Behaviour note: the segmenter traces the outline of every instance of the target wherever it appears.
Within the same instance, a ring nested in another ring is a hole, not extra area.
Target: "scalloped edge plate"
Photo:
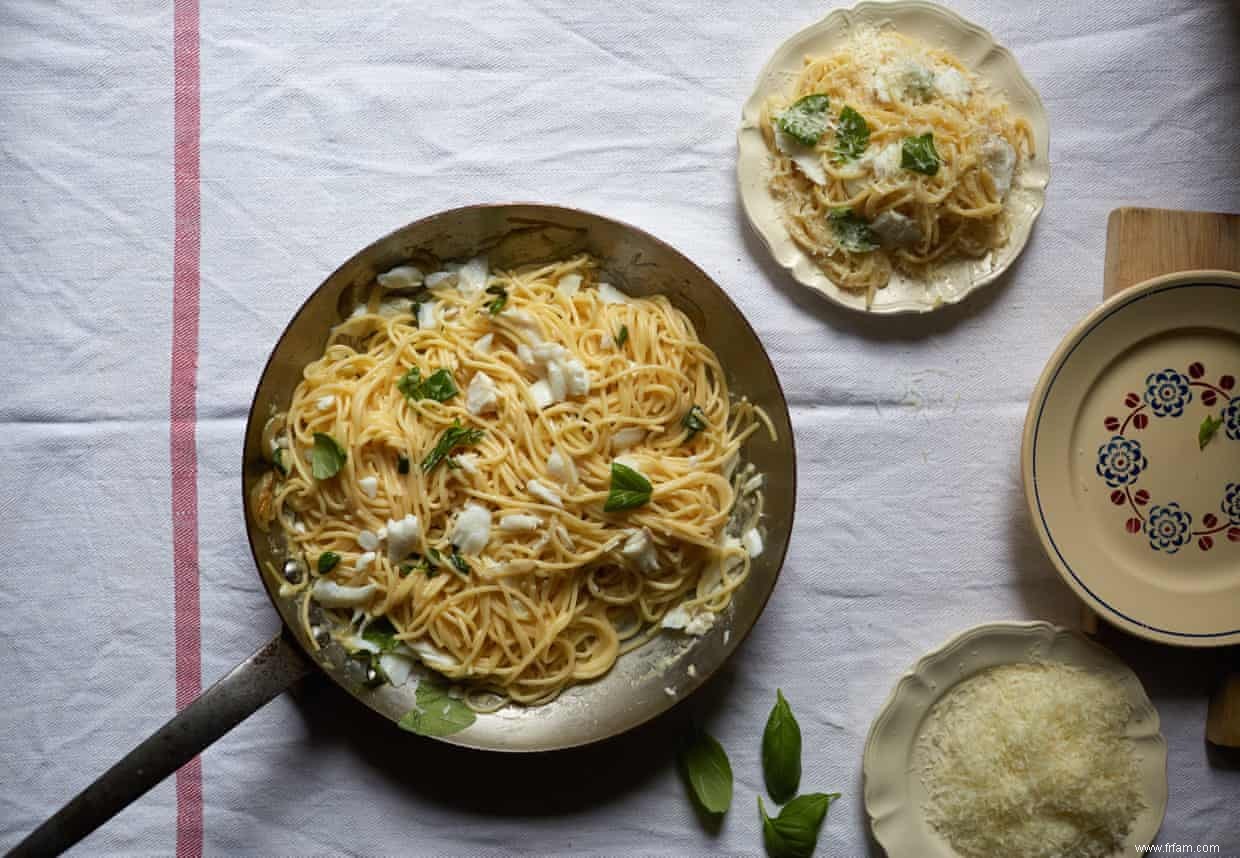
[[[926,313],[957,302],[1000,277],[1020,254],[1043,207],[1049,176],[1049,123],[1039,95],[1025,77],[1012,53],[997,43],[989,32],[941,6],[921,0],[894,0],[890,3],[867,0],[850,9],[835,11],[789,38],[778,48],[759,75],[755,89],[743,107],[738,139],[737,174],[742,205],[753,229],[762,238],[773,258],[798,282],[843,307],[876,314]],[[854,26],[863,25],[886,26],[952,52],[996,91],[1006,96],[1014,113],[1031,122],[1035,138],[1035,156],[1018,172],[1007,204],[1012,230],[1008,243],[979,260],[964,259],[942,266],[931,281],[915,280],[895,271],[887,287],[877,291],[872,305],[867,309],[864,292],[840,289],[790,237],[768,186],[769,156],[759,125],[761,105],[770,96],[785,89],[799,71],[805,54],[822,54],[842,46]]]
[[[1134,712],[1127,731],[1136,744],[1146,807],[1138,816],[1118,856],[1134,854],[1133,845],[1152,843],[1161,825],[1167,805],[1167,744],[1159,731],[1160,719],[1136,675],[1112,653],[1075,632],[1043,622],[999,622],[980,625],[962,632],[918,660],[898,682],[876,718],[867,737],[863,758],[864,802],[874,836],[890,858],[958,858],[957,854],[925,819],[920,806],[926,795],[914,767],[915,744],[932,706],[960,682],[988,668],[1011,664],[1051,661],[1101,672],[1114,677],[1125,689]]]

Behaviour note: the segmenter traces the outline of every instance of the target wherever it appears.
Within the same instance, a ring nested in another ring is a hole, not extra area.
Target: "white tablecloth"
[[[975,622],[1013,617],[1075,622],[1076,605],[1039,550],[1029,527],[1018,474],[1019,434],[1030,388],[1056,342],[1100,299],[1106,213],[1126,203],[1222,210],[1240,209],[1240,10],[1228,2],[954,3],[1013,50],[1051,114],[1053,173],[1045,212],[1012,275],[965,304],[921,319],[873,319],[835,310],[782,276],[743,223],[734,183],[735,125],[759,69],[780,41],[832,8],[814,2],[586,3],[549,0],[409,4],[203,0],[200,12],[201,114],[200,336],[197,359],[197,475],[203,683],[211,682],[277,631],[277,619],[251,568],[237,489],[240,436],[251,392],[271,344],[303,297],[337,264],[379,235],[432,211],[477,201],[534,200],[580,206],[638,224],[680,248],[729,290],[762,336],[789,395],[800,458],[798,519],[783,578],[755,632],[720,678],[689,704],[731,753],[736,801],[717,833],[698,824],[671,761],[676,714],[623,740],[585,751],[525,759],[465,753],[400,734],[321,681],[274,701],[202,756],[205,853],[258,855],[759,854],[759,736],[777,686],[791,699],[805,735],[805,789],[843,792],[823,831],[819,855],[867,854],[859,759],[868,725],[898,675],[927,649]],[[0,361],[0,617],[0,848],[9,846],[174,712],[174,598],[169,434],[174,232],[174,3],[7,0],[0,9],[0,313],[8,344]],[[1220,845],[1222,854],[1240,855],[1239,774],[1207,764],[1202,721],[1217,657],[1120,641],[1156,701],[1170,745],[1170,800],[1162,841]],[[87,840],[78,854],[169,854],[177,848],[177,795],[167,781]]]

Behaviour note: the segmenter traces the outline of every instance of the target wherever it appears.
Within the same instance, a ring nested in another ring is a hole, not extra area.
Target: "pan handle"
[[[8,856],[44,856],[62,853],[130,804],[313,669],[312,665],[286,629],[218,681],[8,852]]]

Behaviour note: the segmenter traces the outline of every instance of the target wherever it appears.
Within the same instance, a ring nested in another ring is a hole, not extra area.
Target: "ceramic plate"
[[[1240,373],[1240,275],[1221,272],[1185,272],[1148,281],[1111,298],[1074,329],[1051,359],[1034,392],[1025,425],[1022,460],[1026,496],[1040,540],[1061,575],[1091,609],[1108,621],[1135,634],[1163,642],[1195,647],[1240,643]],[[1219,421],[1211,439],[1202,447],[1200,433],[1205,420]]]
[[[1127,732],[1136,744],[1145,809],[1138,817],[1121,854],[1134,855],[1133,845],[1151,843],[1161,824],[1167,803],[1166,743],[1159,731],[1159,717],[1134,673],[1111,653],[1076,633],[1041,622],[1017,623],[984,624],[964,632],[921,659],[898,683],[877,717],[868,736],[863,758],[864,800],[875,837],[891,858],[958,858],[946,841],[926,822],[922,808],[927,796],[916,771],[915,748],[933,705],[960,682],[985,669],[1003,665],[1038,662],[1057,662],[1112,676],[1122,685],[1134,710]]]
[[[738,137],[738,177],[741,199],[749,221],[776,259],[798,282],[846,307],[866,311],[865,292],[839,289],[789,236],[768,186],[770,157],[759,126],[761,107],[768,97],[786,91],[798,75],[807,54],[826,54],[846,44],[853,29],[861,25],[892,28],[936,47],[948,50],[1008,100],[1014,113],[1030,121],[1035,137],[1035,155],[1016,176],[1008,203],[1012,234],[1008,244],[981,259],[959,261],[942,266],[930,282],[908,278],[895,271],[888,286],[878,291],[868,312],[887,314],[927,312],[960,301],[973,291],[997,279],[1009,267],[1026,244],[1034,222],[1043,207],[1049,175],[1049,125],[1040,98],[1023,75],[1013,55],[982,28],[937,5],[919,0],[898,0],[894,2],[864,2],[849,10],[836,10],[783,43],[760,74],[755,91],[744,106]]]

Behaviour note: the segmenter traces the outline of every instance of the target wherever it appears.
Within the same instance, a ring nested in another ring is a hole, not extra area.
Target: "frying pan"
[[[458,260],[485,251],[493,268],[508,268],[587,252],[601,260],[608,279],[633,296],[664,294],[693,321],[702,340],[719,355],[730,388],[766,410],[779,436],[776,442],[760,431],[747,444],[743,457],[766,476],[764,525],[767,545],[723,618],[701,639],[664,634],[625,656],[601,679],[570,688],[551,703],[528,709],[511,703],[494,713],[480,714],[469,728],[440,740],[467,747],[508,752],[550,751],[595,742],[631,729],[662,713],[697,688],[723,664],[756,622],[775,584],[787,548],[795,507],[795,453],[786,402],[772,365],[755,332],[723,290],[707,274],[670,246],[630,225],[579,210],[535,204],[474,205],[438,213],[393,232],[353,256],[309,296],[277,342],[258,383],[246,426],[241,485],[254,564],[263,586],[285,623],[282,631],[121,760],[13,849],[11,855],[45,855],[66,850],[303,676],[321,672],[363,704],[395,722],[414,708],[414,685],[369,687],[349,666],[347,654],[336,644],[316,650],[299,621],[296,602],[280,595],[278,576],[262,571],[282,569],[286,550],[280,534],[256,527],[250,506],[250,489],[267,468],[260,455],[263,427],[271,413],[285,409],[306,365],[321,355],[330,328],[344,316],[343,307],[379,273],[412,259]]]

